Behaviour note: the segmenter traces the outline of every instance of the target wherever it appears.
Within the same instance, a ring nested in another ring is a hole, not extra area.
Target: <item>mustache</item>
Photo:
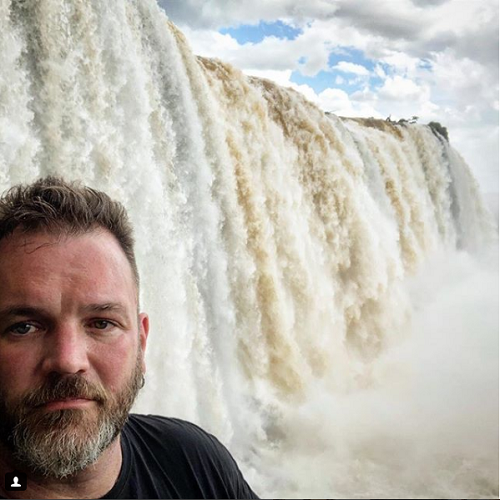
[[[46,379],[42,386],[28,393],[22,400],[21,406],[28,410],[36,408],[50,402],[57,400],[71,398],[77,398],[93,400],[100,404],[104,404],[108,398],[105,389],[99,384],[90,382],[80,375],[70,375],[62,376],[57,374],[53,374]]]

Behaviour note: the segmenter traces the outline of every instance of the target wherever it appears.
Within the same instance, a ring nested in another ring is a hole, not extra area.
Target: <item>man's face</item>
[[[137,313],[137,292],[132,271],[123,251],[114,237],[104,229],[77,236],[59,236],[43,232],[24,235],[18,231],[0,243],[0,445],[11,454],[21,467],[46,476],[60,478],[76,473],[94,462],[120,431],[140,386],[144,369],[144,353],[148,329],[148,317]]]

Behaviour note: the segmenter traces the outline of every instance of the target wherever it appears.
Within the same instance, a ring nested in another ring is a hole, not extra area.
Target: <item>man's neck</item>
[[[96,462],[77,474],[62,480],[38,477],[25,470],[17,468],[15,469],[26,473],[28,478],[27,490],[23,491],[5,491],[2,479],[5,477],[5,473],[12,472],[14,468],[9,456],[3,452],[3,448],[0,448],[0,495],[9,498],[17,499],[30,498],[99,498],[106,494],[114,485],[119,475],[122,463],[122,455],[119,435],[102,454]]]

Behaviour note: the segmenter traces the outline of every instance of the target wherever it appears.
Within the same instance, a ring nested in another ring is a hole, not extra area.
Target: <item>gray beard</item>
[[[97,460],[101,454],[112,442],[119,433],[121,429],[107,418],[103,418],[100,422],[89,422],[87,417],[84,421],[83,410],[60,410],[51,412],[50,417],[55,417],[52,427],[46,421],[44,427],[51,430],[43,432],[39,427],[35,428],[21,423],[14,428],[11,439],[12,443],[14,460],[36,474],[56,479],[62,479],[80,472]]]
[[[62,479],[76,474],[95,462],[106,448],[114,441],[124,426],[131,408],[143,381],[140,357],[138,354],[137,362],[133,373],[125,389],[115,396],[109,396],[101,386],[91,385],[79,375],[50,377],[44,386],[28,394],[12,409],[7,406],[5,396],[0,392],[0,440],[10,453],[15,465],[45,478]],[[45,412],[36,407],[50,400],[80,396],[85,396],[95,400],[95,407],[90,410],[68,409]]]

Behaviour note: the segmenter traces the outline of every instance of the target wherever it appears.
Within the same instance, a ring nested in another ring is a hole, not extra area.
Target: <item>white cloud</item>
[[[375,108],[373,104],[376,100],[375,96],[373,100],[367,99],[366,101],[360,100],[354,100],[344,91],[340,89],[328,88],[321,92],[318,96],[318,103],[323,110],[332,112],[340,116],[357,117],[369,117],[382,118],[382,116]]]
[[[184,25],[188,24],[197,28],[209,28],[216,29],[222,26],[257,23],[261,20],[293,19],[299,22],[304,22],[309,19],[321,18],[329,18],[334,14],[337,8],[337,1],[325,0],[312,0],[302,3],[298,3],[294,0],[256,0],[252,2],[237,2],[233,0],[159,0],[161,5],[174,22]]]
[[[285,70],[281,71],[275,70],[249,69],[247,69],[243,72],[248,75],[270,80],[282,86],[287,87],[291,86],[290,80],[292,72],[291,70]]]
[[[411,56],[403,52],[394,50],[384,50],[385,54],[378,58],[380,62],[384,63],[392,67],[392,71],[399,73],[403,75],[415,77],[417,73],[419,68],[420,59],[416,57]]]
[[[463,111],[467,106],[472,105],[486,114],[488,109],[494,110],[495,102],[498,98],[498,74],[493,72],[490,68],[467,58],[458,59],[451,51],[445,51],[436,55],[433,62],[432,75],[435,82],[436,91],[440,93],[440,98],[449,102],[453,102],[458,109]],[[499,118],[495,116],[495,122]]]
[[[274,70],[299,69],[304,75],[315,76],[319,71],[328,69],[329,47],[321,33],[308,29],[301,35],[293,40],[281,39],[274,37],[266,37],[259,43],[248,43],[241,45],[233,38],[229,34],[223,35],[215,31],[205,30],[197,30],[187,27],[182,30],[188,39],[195,54],[207,57],[215,57],[233,64],[243,70],[248,69]]]
[[[380,65],[382,64],[378,64],[375,66],[374,73],[375,75],[382,79],[384,79],[388,76],[387,75],[382,66]]]
[[[465,2],[461,0],[450,0],[441,5],[435,12],[432,23],[427,28],[428,44],[434,43],[433,47],[429,46],[429,50],[451,50],[459,58],[466,57],[473,60],[498,67],[498,2],[491,0],[483,0],[479,2]],[[446,41],[446,45],[439,47],[435,44],[441,38]]]
[[[417,38],[419,33],[425,28],[426,20],[420,9],[413,4],[408,0],[399,0],[395,2],[392,0],[379,0],[376,2],[367,2],[364,0],[350,0],[340,2],[336,15],[340,19],[349,24],[353,24],[362,31],[392,39],[412,39]]]
[[[348,94],[344,91],[340,89],[329,88],[325,90],[319,94],[320,98],[320,103],[321,107],[327,111],[333,112],[337,114],[344,114],[344,110],[350,111],[352,108],[351,102]]]
[[[496,0],[482,0],[478,2],[467,2],[463,0],[447,0],[439,2],[422,0],[418,2],[407,0],[380,0],[376,2],[367,2],[363,0],[311,0],[305,3],[298,3],[294,0],[285,0],[242,2],[226,0],[158,0],[172,20],[182,27],[189,26],[196,29],[217,29],[224,26],[237,26],[241,24],[257,24],[260,20],[271,21],[280,19],[298,26],[305,26],[314,21],[325,22],[329,25],[330,37],[342,45],[358,46],[361,39],[377,43],[370,43],[364,47],[375,55],[387,47],[405,52],[415,57],[427,57],[433,52],[449,48],[461,56],[498,66],[498,4]]]
[[[195,54],[206,57],[216,57],[229,63],[233,53],[237,53],[241,47],[234,38],[227,34],[221,34],[216,31],[202,30],[194,30],[188,27],[187,27],[182,30],[184,34],[189,41],[191,49]]]
[[[347,73],[351,73],[362,76],[368,76],[370,73],[367,68],[361,65],[344,61],[342,61],[331,68]]]
[[[430,92],[428,88],[420,86],[413,81],[409,79],[397,75],[391,79],[391,77],[387,78],[379,92],[381,98],[391,101],[402,101],[421,102],[429,99]]]

